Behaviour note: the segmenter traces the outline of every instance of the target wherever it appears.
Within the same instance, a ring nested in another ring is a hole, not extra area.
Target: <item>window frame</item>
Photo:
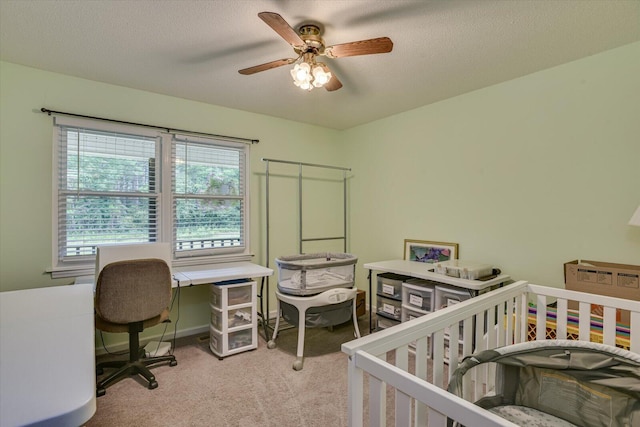
[[[157,210],[157,242],[170,242],[172,266],[194,266],[225,262],[246,261],[251,259],[250,244],[250,144],[220,137],[209,137],[198,135],[191,135],[185,132],[173,132],[164,129],[116,123],[104,120],[54,116],[53,131],[52,210],[52,268],[48,270],[53,278],[64,277],[74,277],[93,274],[95,266],[95,255],[78,257],[78,259],[60,259],[59,223],[59,195],[60,147],[60,133],[65,126],[76,127],[105,132],[114,132],[147,137],[158,138],[159,156],[156,167],[158,171],[156,177],[158,181],[157,202],[159,206]],[[242,246],[205,251],[176,254],[175,239],[173,160],[174,145],[185,137],[200,144],[231,148],[241,151],[245,157],[241,177],[243,193],[241,210],[242,220],[241,238]]]

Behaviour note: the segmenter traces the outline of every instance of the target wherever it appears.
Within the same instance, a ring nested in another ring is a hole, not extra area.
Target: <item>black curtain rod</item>
[[[171,128],[160,126],[125,121],[78,114],[58,111],[50,110],[46,108],[42,107],[40,111],[49,115],[55,114],[83,118],[99,120],[123,124],[139,126],[167,131],[168,132],[181,132],[196,135],[200,135],[244,142],[249,142],[252,144],[260,143],[258,139],[252,139],[228,136],[208,133],[198,132],[180,129]]]

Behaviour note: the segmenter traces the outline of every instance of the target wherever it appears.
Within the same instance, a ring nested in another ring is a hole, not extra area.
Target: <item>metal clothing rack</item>
[[[352,170],[349,168],[318,164],[273,159],[265,158],[261,158],[266,163],[265,174],[266,226],[266,267],[269,267],[270,257],[270,210],[269,205],[270,163],[278,163],[289,164],[298,166],[298,200],[299,254],[303,254],[303,242],[331,240],[343,240],[343,251],[347,252],[347,172]],[[342,171],[343,181],[343,236],[320,237],[305,238],[303,232],[303,215],[302,196],[303,188],[302,184],[303,174],[303,167],[309,167],[338,170]],[[265,337],[269,341],[268,330],[272,328],[270,324],[269,313],[269,277],[266,277],[266,290],[265,287],[265,281],[262,282],[259,295],[260,303],[260,316],[264,327]],[[263,304],[266,300],[266,314]]]

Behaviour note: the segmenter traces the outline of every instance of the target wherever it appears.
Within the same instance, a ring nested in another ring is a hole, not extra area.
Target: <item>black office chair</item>
[[[117,368],[117,370],[103,380],[97,382],[97,396],[105,395],[108,386],[124,377],[140,375],[146,379],[149,389],[157,388],[158,384],[148,367],[167,361],[170,366],[177,366],[177,361],[173,355],[144,358],[144,349],[140,348],[139,333],[147,328],[169,320],[169,307],[171,299],[171,276],[169,268],[165,261],[158,259],[139,259],[114,262],[108,264],[100,271],[97,282],[95,300],[95,324],[97,329],[108,332],[129,332],[129,360],[108,361],[97,364],[96,374],[101,376],[105,368]]]

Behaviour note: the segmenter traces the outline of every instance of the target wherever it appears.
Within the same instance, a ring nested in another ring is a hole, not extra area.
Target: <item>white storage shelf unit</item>
[[[234,281],[211,285],[211,304],[210,345],[211,351],[220,358],[241,352],[257,348],[257,318],[256,281]]]

